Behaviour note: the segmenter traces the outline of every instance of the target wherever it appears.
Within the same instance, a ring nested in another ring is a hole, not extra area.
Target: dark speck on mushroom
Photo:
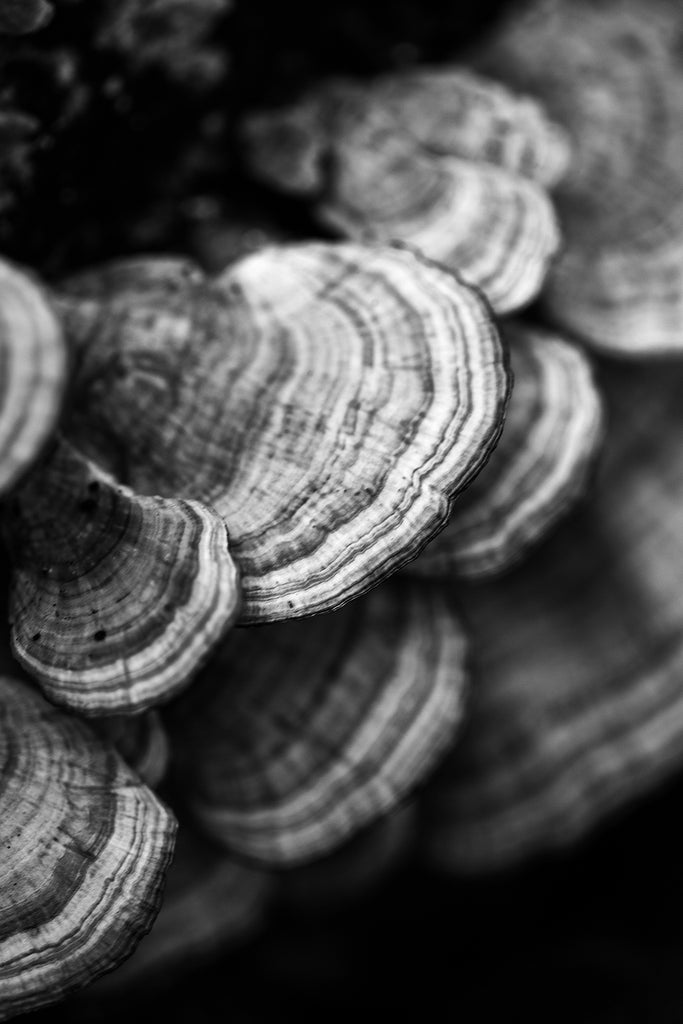
[[[103,642],[106,638],[106,630],[102,629],[96,631],[94,635],[94,640],[98,642]]]

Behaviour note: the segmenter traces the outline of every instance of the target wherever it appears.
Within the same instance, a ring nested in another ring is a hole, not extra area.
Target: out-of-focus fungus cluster
[[[0,262],[0,509],[10,573],[0,685],[0,1020],[48,1003],[127,962],[94,986],[95,993],[138,984],[242,939],[261,924],[273,891],[291,904],[331,900],[371,885],[406,855],[448,871],[486,871],[570,843],[683,763],[683,603],[682,366],[614,363],[614,356],[680,353],[683,330],[683,76],[675,57],[683,16],[669,2],[536,0],[480,43],[466,66],[418,67],[365,80],[326,79],[280,110],[250,112],[239,132],[252,175],[305,203],[329,236],[268,245],[209,272],[187,256],[132,255],[47,282],[7,258]],[[135,3],[112,6],[106,42],[152,64],[175,49],[153,44],[156,15],[186,40],[204,38],[227,4],[157,1],[143,13]],[[44,3],[2,0],[0,33],[28,33],[61,16]],[[12,160],[12,114],[0,110],[0,140]]]

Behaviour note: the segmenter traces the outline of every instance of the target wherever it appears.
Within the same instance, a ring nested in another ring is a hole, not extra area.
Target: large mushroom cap
[[[66,351],[59,324],[41,289],[22,273],[0,259],[0,494],[11,488],[20,476],[35,459],[54,429],[59,413],[66,380]]]
[[[610,427],[591,502],[519,569],[491,584],[463,587],[461,595],[473,641],[473,685],[469,716],[460,739],[430,794],[426,841],[431,857],[444,867],[477,870],[501,866],[576,841],[607,816],[649,790],[683,765],[683,512],[681,367],[613,367],[603,374]]]
[[[187,285],[184,307],[134,299],[127,290],[100,305],[82,296],[62,299],[65,318],[80,353],[75,415],[69,430],[82,443],[110,456],[115,469],[136,491],[199,499],[213,505],[228,524],[232,552],[243,574],[244,622],[270,621],[333,609],[368,589],[413,556],[448,518],[451,500],[484,464],[501,428],[508,383],[502,350],[488,308],[479,295],[445,270],[402,248],[310,244],[266,249],[234,265],[218,281]]]
[[[64,441],[59,443],[49,458],[14,494],[3,518],[14,564],[10,611],[13,650],[18,660],[54,701],[93,715],[140,710],[169,697],[183,687],[239,612],[239,587],[224,522],[212,509],[198,502],[138,496],[120,485]]]
[[[269,864],[296,864],[328,852],[396,805],[429,771],[450,742],[463,713],[465,643],[459,622],[438,589],[405,582],[401,588],[389,583],[338,612],[318,618],[232,633],[203,678],[168,713],[178,781],[197,820],[209,834],[235,851]]]
[[[162,884],[173,846],[175,824],[169,813],[111,750],[100,743],[86,725],[60,712],[25,685],[4,675],[0,680],[0,844],[3,859],[0,870],[0,1020],[55,1001],[113,967],[129,955],[152,923],[160,902]]]
[[[255,115],[245,126],[246,151],[255,173],[280,189],[312,197],[321,220],[350,238],[385,241],[401,239],[462,273],[466,279],[483,288],[497,313],[507,312],[528,303],[539,290],[559,241],[553,210],[542,188],[532,178],[556,180],[566,159],[566,147],[560,133],[528,101],[518,100],[499,87],[464,75],[425,71],[403,78],[389,76],[364,85],[348,80],[330,80],[292,108]]]
[[[482,67],[511,84],[536,94],[573,140],[571,166],[554,194],[565,245],[551,272],[542,298],[553,320],[575,331],[598,348],[624,354],[682,351],[683,299],[683,71],[674,44],[683,24],[677,6],[660,0],[645,5],[634,0],[611,0],[592,5],[582,0],[542,0],[515,14],[477,57]]]
[[[504,571],[521,559],[583,495],[603,432],[602,403],[593,379],[592,367],[584,354],[555,334],[519,323],[505,324],[504,335],[509,342],[514,385],[500,442],[484,470],[455,504],[450,523],[406,569],[420,575],[444,578],[455,575],[478,578]]]

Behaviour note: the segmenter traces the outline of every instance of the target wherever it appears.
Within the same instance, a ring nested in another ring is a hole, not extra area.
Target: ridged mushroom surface
[[[489,585],[461,587],[460,596],[472,640],[473,682],[469,716],[458,745],[449,756],[428,797],[429,825],[423,828],[429,856],[443,867],[476,871],[505,866],[526,857],[573,843],[611,814],[649,791],[683,766],[683,590],[683,473],[681,463],[683,370],[678,366],[634,367],[602,367],[610,430],[591,502],[519,569]]]
[[[197,822],[217,841],[265,864],[282,865],[301,863],[330,851],[397,805],[436,763],[453,737],[463,715],[465,640],[457,618],[437,588],[402,581],[401,587],[391,582],[337,612],[316,619],[232,632],[203,677],[168,713],[178,783]]]
[[[69,444],[60,440],[46,461],[37,468],[7,504],[3,524],[14,566],[10,606],[12,647],[19,662],[37,680],[50,699],[90,715],[137,711],[170,697],[183,686],[239,614],[239,584],[224,522],[212,509],[198,502],[139,496],[121,486]]]
[[[683,350],[683,158],[683,72],[675,43],[683,24],[678,5],[659,0],[644,5],[633,0],[608,0],[598,5],[579,0],[543,0],[515,13],[477,57],[478,65],[513,86],[534,93],[557,122],[565,127],[573,142],[571,165],[554,196],[565,243],[543,293],[544,305],[555,322],[579,334],[598,349],[625,355],[676,352]]]
[[[113,749],[103,746],[88,726],[52,707],[26,684],[5,676],[0,679],[0,843],[3,851],[0,872],[0,1019],[4,1020],[55,1001],[113,967],[131,953],[152,922],[159,907],[164,877],[173,848],[175,823],[170,814],[123,763]]]
[[[500,442],[484,470],[456,503],[449,524],[407,568],[410,572],[435,578],[463,577],[482,578],[509,569],[562,518],[583,495],[603,437],[602,403],[588,358],[578,349],[554,333],[510,321],[503,327],[504,336],[509,343],[514,385]]]
[[[67,356],[60,326],[41,288],[21,271],[0,260],[0,495],[9,490],[36,458],[53,431],[60,412],[67,371]]]
[[[241,622],[275,621],[333,609],[364,592],[409,560],[447,520],[454,497],[484,465],[501,429],[508,386],[505,358],[488,307],[478,294],[447,271],[403,248],[307,244],[267,249],[237,263],[217,280],[182,284],[174,301],[136,300],[127,289],[105,301],[87,298],[82,280],[76,296],[61,298],[62,315],[79,354],[74,415],[68,429],[84,447],[92,447],[135,491],[199,499],[214,506],[227,523],[233,555],[241,570],[244,602]]]
[[[519,100],[497,85],[490,86],[469,76],[425,71],[411,75],[382,78],[368,84],[339,79],[324,83],[292,108],[254,115],[245,125],[245,146],[254,173],[279,189],[310,196],[322,221],[345,236],[362,240],[405,240],[483,289],[497,313],[509,312],[526,304],[538,293],[560,240],[552,206],[539,180],[555,180],[568,158],[564,139],[529,100]]]

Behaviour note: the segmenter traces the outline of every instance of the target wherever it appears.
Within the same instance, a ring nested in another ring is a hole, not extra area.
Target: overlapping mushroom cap
[[[542,185],[554,182],[564,169],[568,154],[564,137],[529,99],[519,99],[500,87],[459,71],[432,71],[382,78],[368,84],[336,79],[322,85],[292,108],[253,116],[244,127],[248,159],[255,173],[274,186],[313,198],[321,220],[351,238],[407,241],[483,288],[497,313],[507,312],[526,304],[538,293],[559,241],[553,211]]]
[[[40,28],[48,22],[52,16],[52,6],[44,0],[2,0],[0,7],[0,33],[19,34],[31,32]]]
[[[503,571],[520,560],[586,492],[588,475],[603,437],[602,405],[589,361],[576,347],[551,332],[514,323],[506,324],[503,333],[509,343],[514,384],[501,439],[488,464],[456,504],[449,524],[406,569],[411,572],[434,578],[462,577],[481,578]]]
[[[4,675],[0,680],[0,845],[3,851],[0,872],[0,1018],[4,1019],[54,1001],[95,978],[127,957],[153,921],[159,906],[163,880],[173,847],[175,824],[171,815],[123,763],[115,752],[97,739],[88,726],[54,708],[23,683]]]
[[[674,366],[603,368],[610,423],[604,457],[589,504],[525,565],[494,583],[463,588],[461,598],[473,645],[473,686],[469,716],[460,741],[431,791],[427,842],[430,857],[445,867],[474,870],[497,867],[577,840],[609,814],[651,788],[683,764],[683,604],[681,581],[683,566],[683,473],[681,468],[683,368]]]
[[[477,57],[479,66],[512,85],[535,94],[570,135],[573,145],[570,165],[554,196],[565,243],[542,294],[548,312],[556,322],[575,331],[599,349],[632,355],[682,351],[683,281],[683,74],[675,44],[682,25],[677,5],[660,0],[645,5],[634,0],[608,0],[599,4],[570,0],[541,0],[514,14]]]
[[[212,509],[198,502],[138,496],[121,486],[63,440],[12,496],[2,521],[14,564],[10,610],[12,646],[16,657],[52,700],[91,715],[138,711],[179,691],[239,613],[239,585],[224,523]]]
[[[465,684],[465,639],[451,606],[439,589],[405,581],[400,586],[388,583],[340,611],[312,619],[232,632],[204,677],[168,712],[179,787],[184,791],[193,816],[209,834],[233,850],[270,864],[294,864],[324,854],[395,806],[432,768],[451,740],[462,716]]]
[[[128,285],[124,266],[79,279],[59,303],[68,333],[78,350],[74,412],[67,430],[138,492],[208,501],[227,522],[234,557],[242,572],[244,622],[270,621],[330,610],[367,590],[412,557],[447,520],[453,499],[485,463],[501,429],[508,384],[503,353],[487,306],[480,296],[450,273],[410,251],[396,247],[312,244],[266,249],[238,263],[212,282],[164,263],[134,285]]]
[[[59,324],[41,288],[21,271],[0,260],[0,495],[12,487],[20,476],[33,462],[53,432],[60,411],[67,373],[67,355]]]

